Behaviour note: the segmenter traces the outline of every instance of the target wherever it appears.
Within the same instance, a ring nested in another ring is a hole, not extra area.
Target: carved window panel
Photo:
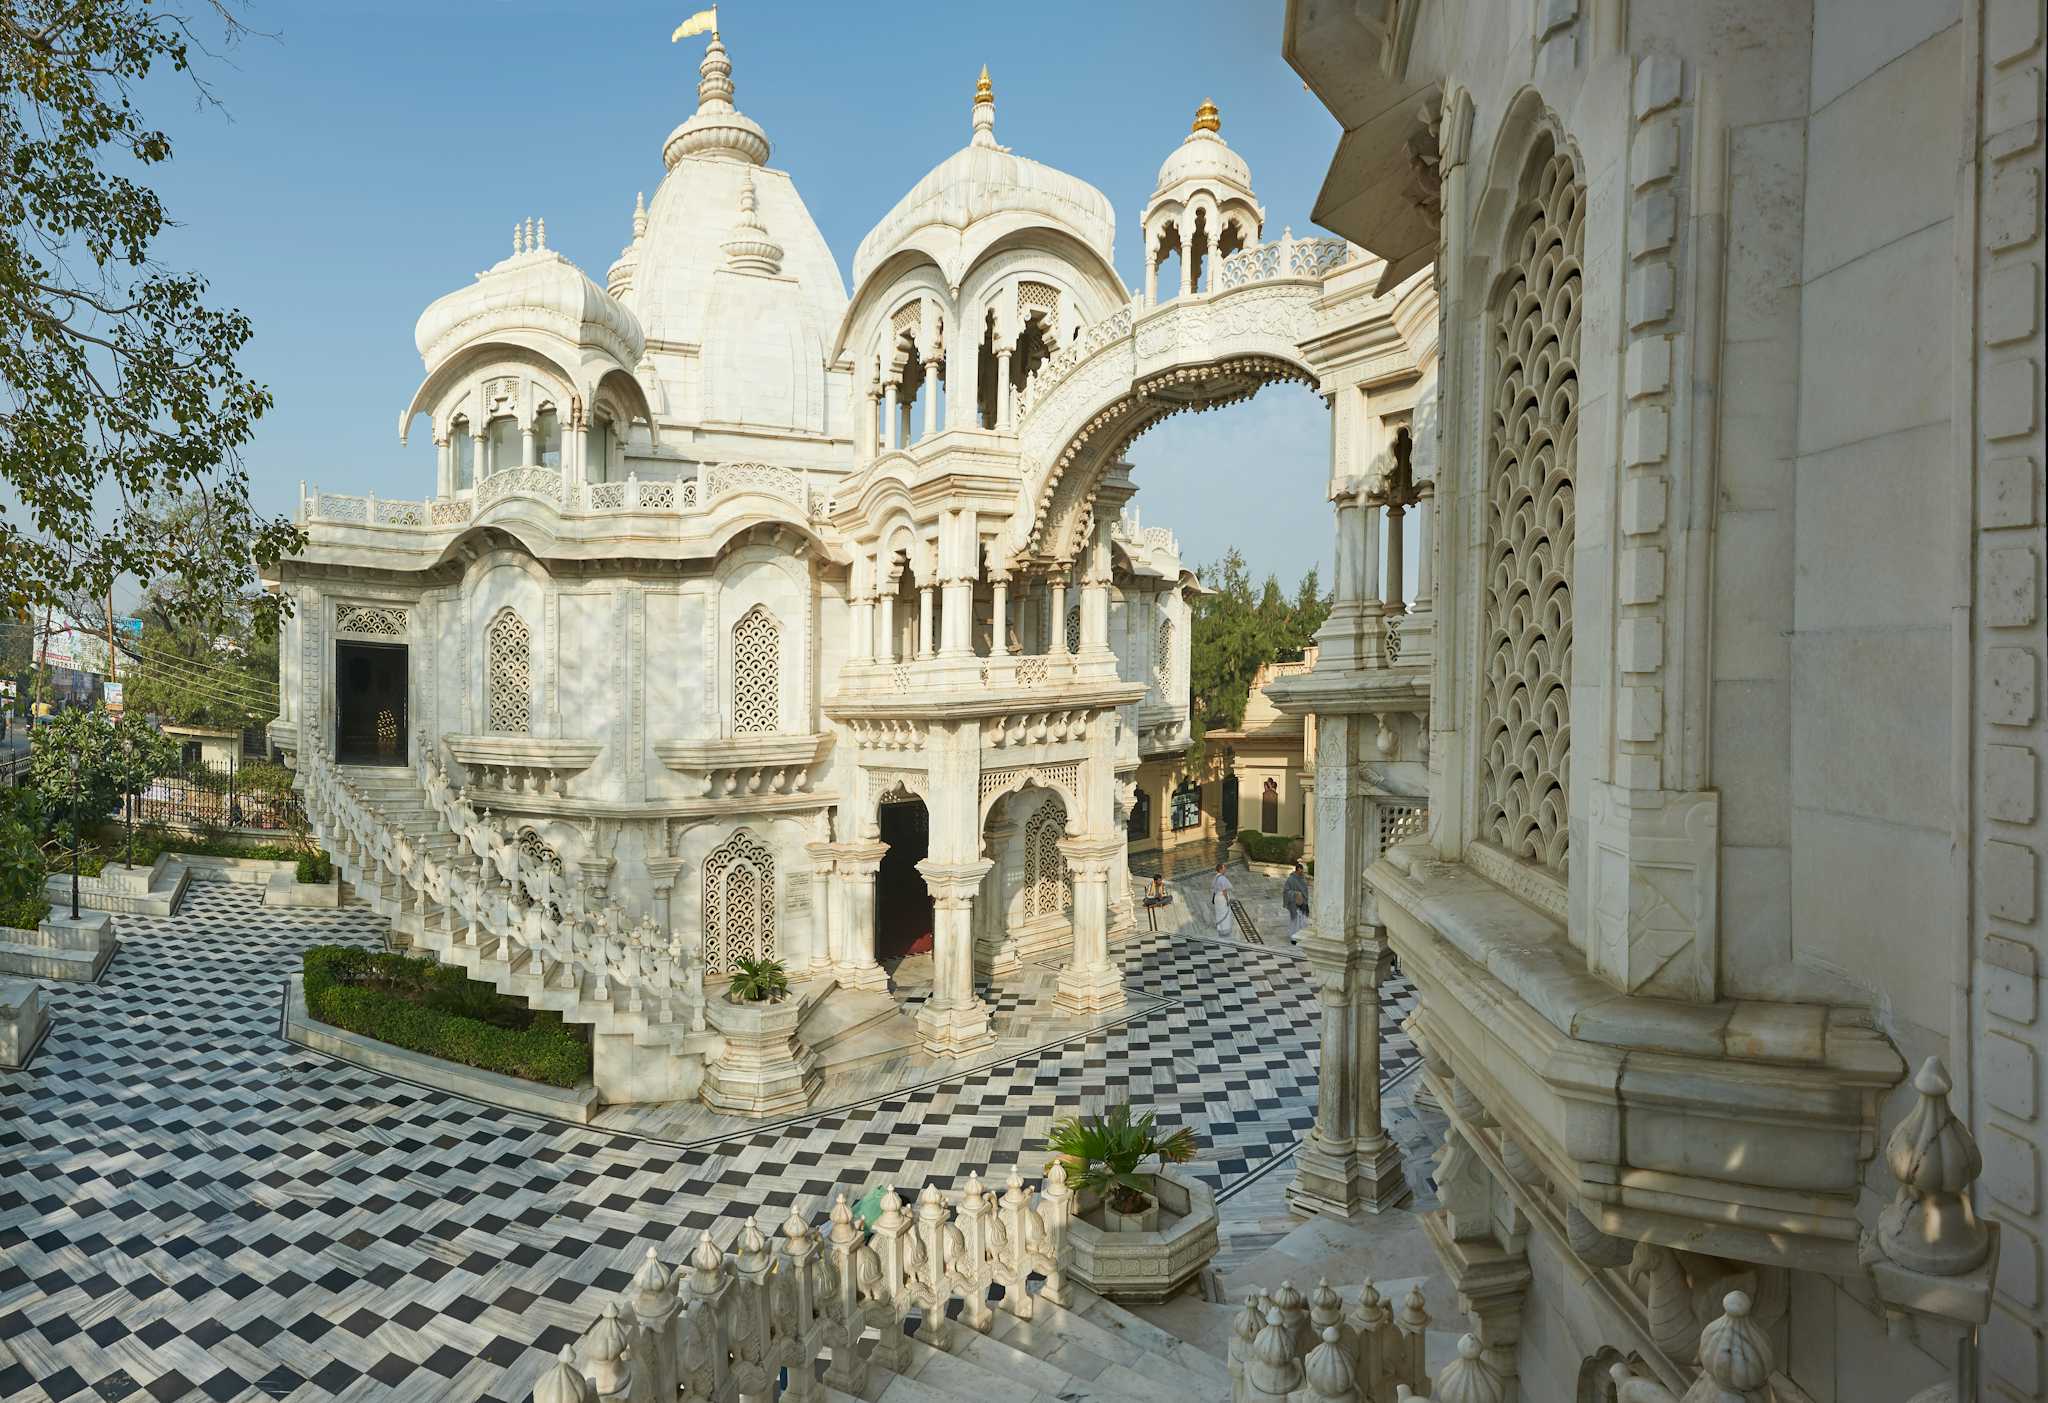
[[[343,637],[404,641],[407,636],[408,613],[404,607],[394,607],[344,604],[337,607],[336,622],[336,636]]]
[[[1153,664],[1156,687],[1163,700],[1171,700],[1173,668],[1174,628],[1172,619],[1164,619],[1159,624],[1156,637]]]
[[[754,605],[737,621],[732,630],[732,733],[737,734],[768,734],[780,731],[780,626],[765,606]]]
[[[703,869],[702,933],[705,968],[711,974],[732,974],[740,959],[764,959],[776,956],[775,924],[776,920],[775,865],[771,852],[749,829],[740,828],[707,856]]]
[[[531,638],[527,625],[515,611],[508,607],[499,611],[485,632],[485,701],[488,732],[507,734],[530,734],[532,725],[531,685],[533,669]]]
[[[1067,865],[1058,845],[1066,827],[1066,811],[1063,803],[1055,796],[1047,799],[1028,822],[1025,837],[1025,918],[1057,916],[1069,906],[1070,898]]]
[[[1484,474],[1485,569],[1480,636],[1483,650],[1480,704],[1479,838],[1563,880],[1567,874],[1575,470],[1585,191],[1569,153],[1545,149],[1532,158],[1509,246],[1509,268],[1487,319],[1492,379],[1488,389],[1487,456]]]

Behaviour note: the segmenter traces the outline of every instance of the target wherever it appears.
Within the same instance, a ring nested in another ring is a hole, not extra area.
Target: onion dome
[[[737,111],[733,103],[732,66],[721,39],[714,33],[700,66],[699,101],[697,112],[673,131],[663,146],[664,163],[672,170],[686,156],[706,156],[763,165],[773,148],[765,132],[758,124]]]
[[[1018,213],[1067,231],[1109,264],[1113,262],[1114,210],[1101,191],[1076,177],[1011,152],[994,140],[994,90],[984,68],[973,99],[971,142],[942,162],[913,186],[861,241],[853,259],[853,278],[857,288],[893,253],[933,227],[956,240],[977,222]]]
[[[1182,185],[1192,183],[1218,184],[1252,199],[1252,183],[1248,164],[1224,142],[1220,135],[1220,111],[1212,101],[1205,99],[1198,109],[1189,134],[1160,167],[1154,198]]]
[[[496,333],[546,331],[576,345],[600,347],[628,367],[638,361],[645,342],[641,326],[631,311],[557,252],[545,246],[545,220],[515,224],[512,254],[476,276],[476,282],[432,302],[416,324],[415,341],[422,358],[431,367],[461,346]]]

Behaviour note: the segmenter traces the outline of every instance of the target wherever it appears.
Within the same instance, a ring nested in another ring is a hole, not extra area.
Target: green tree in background
[[[175,768],[178,752],[176,744],[153,729],[137,714],[124,715],[118,722],[105,709],[76,707],[62,710],[36,730],[31,749],[29,780],[48,831],[65,845],[69,843],[76,789],[76,821],[81,834],[89,834],[113,815],[125,795],[144,789],[151,781]]]
[[[143,595],[136,612],[143,625],[141,638],[130,651],[124,674],[124,708],[131,713],[153,713],[168,722],[244,730],[277,716],[278,630],[250,563],[245,557],[237,570],[225,566],[200,583],[175,574],[158,578]],[[156,498],[144,509],[159,532],[194,552],[227,551],[224,535],[229,528],[205,496]]]
[[[147,582],[173,575],[201,594],[254,559],[266,565],[299,548],[303,537],[287,520],[257,517],[239,455],[272,397],[235,365],[252,329],[242,313],[205,306],[205,278],[160,267],[150,248],[168,222],[162,202],[139,178],[173,154],[168,136],[148,126],[134,102],[154,72],[190,75],[204,103],[212,97],[190,65],[205,51],[190,13],[202,14],[231,43],[245,32],[226,0],[0,0],[0,417],[0,610],[9,615],[76,596],[104,599],[121,576]],[[227,552],[208,556],[184,551],[140,506],[160,492],[204,496]],[[258,611],[276,614],[283,601],[264,598]]]
[[[1198,567],[1195,573],[1207,590],[1191,603],[1190,678],[1193,719],[1189,764],[1199,765],[1203,749],[1203,733],[1210,729],[1230,729],[1242,724],[1252,681],[1262,664],[1300,657],[1326,618],[1331,602],[1321,589],[1315,567],[1302,577],[1291,599],[1271,574],[1255,589],[1241,554],[1233,547],[1219,562]]]

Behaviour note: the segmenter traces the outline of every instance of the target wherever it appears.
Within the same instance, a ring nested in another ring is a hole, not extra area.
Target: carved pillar
[[[837,885],[837,845],[829,842],[813,842],[805,846],[812,859],[811,882],[811,930],[807,962],[801,970],[793,966],[789,972],[794,978],[830,973],[835,965],[835,947],[844,944],[843,939],[832,929],[835,914],[834,889]]]
[[[1080,652],[1085,655],[1097,655],[1109,651],[1108,630],[1109,596],[1112,575],[1109,514],[1098,507],[1095,521],[1091,528],[1083,559],[1082,592],[1080,612]]]
[[[983,884],[977,915],[976,971],[994,978],[1005,978],[1018,972],[1021,967],[1019,955],[1008,929],[1007,888],[1010,878],[1009,849],[1017,825],[995,815],[1004,811],[998,807],[983,827],[984,850],[990,862],[990,872]]]
[[[917,1023],[926,1051],[937,1056],[962,1057],[987,1049],[994,1044],[987,1005],[976,996],[974,985],[974,897],[991,865],[986,859],[951,864],[928,859],[916,864],[934,900],[934,985],[932,994],[918,1013]]]
[[[1055,1003],[1063,1009],[1084,1014],[1119,1008],[1125,1001],[1120,972],[1108,959],[1109,867],[1121,850],[1121,836],[1110,832],[1060,839],[1059,848],[1065,858],[1073,886],[1072,951],[1068,965],[1060,972]]]
[[[885,382],[882,420],[887,449],[896,450],[902,448],[902,416],[899,412],[899,381],[893,378]]]
[[[446,436],[441,436],[434,439],[437,451],[437,498],[447,498],[453,496],[455,489],[455,474],[454,461],[456,454],[453,438]]]
[[[1399,615],[1405,612],[1404,596],[1404,553],[1403,524],[1405,517],[1404,507],[1397,501],[1386,506],[1385,586],[1382,598],[1386,612],[1391,615]]]
[[[862,430],[861,441],[863,461],[872,461],[880,452],[882,390],[877,386],[869,388],[865,395],[867,411]]]
[[[1148,234],[1146,244],[1146,271],[1144,295],[1145,306],[1149,307],[1157,305],[1157,282],[1158,262],[1153,252],[1150,238]]]
[[[938,398],[944,374],[945,362],[942,355],[933,355],[924,360],[923,428],[922,437],[928,437],[934,434],[938,428],[937,409]]]
[[[480,483],[489,473],[490,469],[488,459],[488,437],[481,429],[473,435],[473,483]]]
[[[1012,346],[999,346],[995,352],[996,364],[995,405],[996,411],[995,424],[998,429],[1005,431],[1011,430],[1013,419],[1013,401],[1011,381]]]
[[[876,961],[876,875],[887,845],[877,842],[840,844],[839,868],[845,892],[846,919],[840,956],[832,971],[837,982],[846,988],[887,990],[887,974]]]
[[[536,439],[532,422],[521,424],[520,432],[521,442],[521,466],[534,466],[536,462]]]
[[[921,660],[935,656],[934,629],[934,584],[921,581],[918,585],[919,611],[919,622],[917,658]]]
[[[1179,293],[1183,298],[1191,295],[1193,288],[1193,267],[1192,240],[1190,235],[1184,233],[1179,246],[1180,264],[1180,282]]]
[[[683,861],[680,857],[660,856],[647,858],[645,866],[651,880],[653,895],[653,915],[656,927],[664,935],[673,935],[672,894],[674,883],[683,865]]]
[[[894,612],[897,594],[895,577],[885,571],[880,574],[876,599],[879,635],[877,656],[880,661],[892,663],[898,661],[896,646],[897,642]]]
[[[1065,625],[1067,581],[1063,568],[1057,568],[1051,577],[1051,596],[1049,626],[1050,635],[1045,652],[1064,656],[1067,652]]]
[[[1359,763],[1368,753],[1367,716],[1335,712],[1315,717],[1317,880],[1312,891],[1313,922],[1302,943],[1316,978],[1323,1019],[1316,1127],[1298,1157],[1297,1177],[1287,1192],[1290,1204],[1306,1212],[1379,1212],[1409,1197],[1398,1148],[1383,1131],[1380,1114],[1380,984],[1391,973],[1391,954],[1381,929],[1364,921],[1359,899],[1363,872],[1377,856],[1374,805],[1357,780]]]
[[[1007,574],[994,574],[992,578],[992,623],[990,656],[1001,657],[1008,655],[1007,633],[1008,579]]]

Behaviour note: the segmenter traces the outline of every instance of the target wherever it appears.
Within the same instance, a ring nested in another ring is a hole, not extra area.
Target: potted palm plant
[[[752,959],[739,958],[735,963],[735,969],[728,986],[727,997],[736,1002],[779,1002],[789,993],[790,983],[786,970],[781,961],[772,958]]]
[[[1174,1168],[1193,1159],[1196,1145],[1192,1131],[1184,1128],[1162,1135],[1152,1114],[1135,1115],[1127,1104],[1118,1104],[1099,1115],[1074,1117],[1055,1125],[1048,1143],[1077,1193],[1067,1238],[1071,1275],[1089,1290],[1120,1301],[1157,1302],[1169,1299],[1192,1281],[1218,1250],[1215,1193],[1200,1180]]]
[[[1135,1117],[1128,1103],[1119,1103],[1101,1115],[1073,1116],[1054,1125],[1048,1144],[1067,1171],[1069,1184],[1078,1192],[1092,1192],[1099,1198],[1106,1227],[1116,1231],[1150,1231],[1157,1227],[1159,1212],[1156,1175],[1141,1172],[1141,1166],[1155,1158],[1161,1167],[1191,1161],[1196,1147],[1192,1131],[1184,1127],[1161,1137],[1153,1112]]]

